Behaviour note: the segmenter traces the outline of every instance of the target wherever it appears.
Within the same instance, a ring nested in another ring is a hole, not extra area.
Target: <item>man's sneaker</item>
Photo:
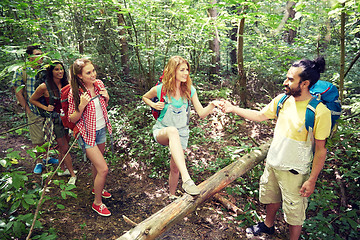
[[[58,164],[59,162],[59,160],[55,158],[49,158],[48,160],[44,159],[43,158],[43,163],[46,164]]]
[[[75,185],[77,178],[75,175],[74,177],[70,177],[68,183],[69,184]]]
[[[110,216],[111,214],[111,213],[107,208],[105,204],[102,204],[98,206],[93,203],[92,205],[92,209],[98,213],[99,215],[104,216]]]
[[[200,194],[200,190],[199,189],[195,184],[192,179],[188,179],[187,181],[182,184],[182,187],[188,194],[192,195],[196,195]]]
[[[250,227],[246,229],[246,233],[249,233],[255,235],[253,236],[258,236],[262,234],[263,233],[270,234],[270,235],[274,234],[275,231],[274,226],[270,227],[270,228],[266,226],[264,222],[259,222],[258,224]]]
[[[41,174],[43,169],[43,164],[41,163],[37,163],[33,171],[35,172],[33,173],[40,174]]]
[[[110,198],[112,195],[104,189],[103,189],[102,193],[102,197],[105,198]],[[92,189],[92,194],[95,194],[94,189]]]
[[[67,169],[64,171],[61,170],[57,172],[58,176],[67,176],[71,175],[68,169]],[[77,172],[75,169],[74,171],[75,175]]]

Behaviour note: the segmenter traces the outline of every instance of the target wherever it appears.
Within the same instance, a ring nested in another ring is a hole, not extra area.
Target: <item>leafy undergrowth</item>
[[[93,200],[90,162],[83,160],[81,150],[77,147],[71,151],[78,178],[75,189],[68,188],[65,184],[68,178],[55,176],[42,204],[32,239],[116,239],[133,227],[122,218],[126,216],[137,224],[169,204],[167,181],[169,170],[169,152],[167,147],[162,147],[154,142],[151,131],[154,122],[149,109],[141,101],[135,90],[124,91],[120,88],[117,96],[113,95],[112,107],[109,111],[114,129],[114,153],[110,152],[110,142],[106,143],[109,148],[106,154],[110,169],[105,188],[113,194],[112,198],[103,200],[113,214],[108,218],[99,216],[90,208]],[[329,154],[327,163],[319,179],[315,193],[311,196],[302,235],[302,239],[359,239],[359,232],[359,152],[359,130],[359,119],[355,117],[340,123],[337,133],[328,143]],[[216,111],[210,117],[200,120],[193,111],[191,119],[191,135],[186,155],[189,171],[196,183],[202,182],[219,170],[271,138],[273,129],[273,122],[255,123],[233,115],[227,115]],[[24,239],[28,233],[42,189],[43,179],[38,175],[32,174],[34,162],[29,139],[25,127],[2,135],[0,140],[1,154],[0,206],[2,213],[0,221],[0,239]],[[226,209],[214,199],[210,199],[159,237],[160,239],[246,239],[245,228],[264,218],[264,206],[258,202],[258,182],[263,170],[263,164],[260,164],[225,188],[221,194],[241,209],[244,214],[236,214]],[[7,107],[1,109],[1,124],[3,130],[12,128],[22,124],[24,117],[15,106],[14,101],[6,95],[1,95]],[[228,89],[210,90],[214,87],[199,86],[200,101],[205,105],[217,96],[228,98]],[[276,234],[269,239],[287,239],[288,229],[281,214],[277,215]],[[252,99],[262,99],[263,103],[257,103],[249,106],[258,109],[269,100],[261,96],[261,91],[258,96],[251,96]],[[49,166],[45,169],[51,173],[53,166]]]

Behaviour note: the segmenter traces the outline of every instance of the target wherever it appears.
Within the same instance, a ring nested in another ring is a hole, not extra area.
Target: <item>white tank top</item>
[[[98,97],[95,99],[94,100],[96,115],[96,131],[101,129],[105,127],[106,125],[103,113],[101,106],[99,97]]]

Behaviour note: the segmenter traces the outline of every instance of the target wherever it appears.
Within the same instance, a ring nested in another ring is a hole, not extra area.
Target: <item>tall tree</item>
[[[213,7],[208,9],[208,14],[211,19],[211,22],[213,22],[214,28],[213,36],[214,36],[212,40],[209,41],[210,48],[212,51],[211,63],[210,70],[210,80],[217,83],[218,82],[218,78],[220,67],[220,43],[218,31],[215,24],[214,23],[216,20],[217,16],[217,12],[216,7]],[[216,0],[212,0],[210,5],[214,5],[218,2]]]
[[[237,86],[239,87],[238,91],[240,95],[240,99],[241,103],[244,107],[247,107],[247,101],[246,94],[247,96],[246,85],[246,81],[247,83],[246,77],[246,73],[244,67],[244,50],[243,52],[244,46],[244,39],[243,34],[244,36],[245,21],[245,17],[243,17],[239,20],[237,36],[238,34],[237,49],[237,55],[238,75],[238,79]]]
[[[294,10],[295,2],[289,1],[288,3],[287,1],[286,10],[287,14],[290,19],[294,19],[295,17],[296,11]],[[291,27],[287,30],[287,34],[286,39],[287,43],[292,44],[294,41],[295,36],[296,38],[296,29],[293,28],[295,27]]]
[[[236,43],[233,47],[230,43],[230,47],[231,49],[229,54],[230,58],[230,67],[231,71],[233,74],[237,74],[238,71],[236,65],[237,67],[237,50]],[[231,24],[231,28],[229,33],[231,41],[235,43],[235,42],[237,42],[237,38],[238,26],[237,24]],[[234,13],[237,14],[237,9],[236,7],[232,7],[231,9],[231,13],[234,14]]]
[[[340,80],[339,84],[340,92],[340,97],[339,97],[342,102],[343,98],[343,91],[344,85],[345,67],[345,11],[344,6],[345,8],[345,3],[342,3],[343,10],[342,8],[340,19],[341,19],[340,36]]]
[[[130,70],[128,60],[128,44],[126,38],[126,32],[125,28],[126,24],[125,21],[124,16],[122,13],[118,13],[118,25],[121,27],[119,31],[120,39],[120,44],[121,60],[121,64],[123,72],[124,77],[125,75],[125,81],[129,76]]]

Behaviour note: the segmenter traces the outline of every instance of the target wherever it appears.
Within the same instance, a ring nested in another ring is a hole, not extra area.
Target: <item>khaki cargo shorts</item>
[[[35,114],[31,112],[28,114],[27,115],[29,125],[30,123],[29,128],[30,137],[33,145],[40,145],[44,143],[44,133],[42,129],[43,129],[44,118]]]
[[[264,172],[260,179],[260,190],[259,194],[260,198],[260,202],[264,204],[277,203],[282,202],[282,208],[284,213],[284,217],[286,222],[291,225],[302,225],[306,218],[305,213],[308,203],[307,198],[301,196],[299,191],[303,183],[308,179],[309,175],[294,174],[286,170],[277,170],[267,165],[265,166]]]

